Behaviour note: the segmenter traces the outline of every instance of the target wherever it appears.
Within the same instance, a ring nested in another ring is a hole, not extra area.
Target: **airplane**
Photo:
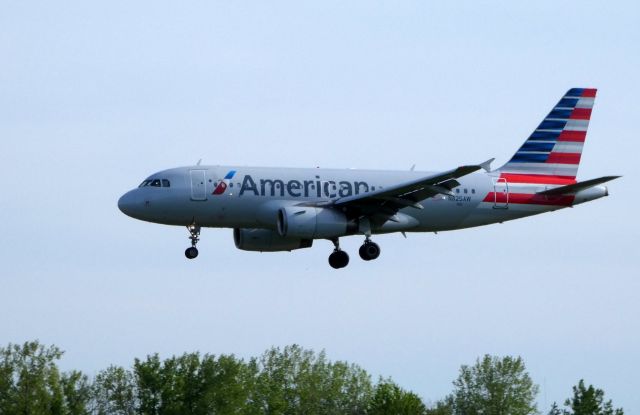
[[[572,87],[559,101],[507,163],[495,170],[490,170],[492,159],[480,164],[465,165],[439,172],[360,170],[348,169],[211,166],[195,165],[164,170],[149,176],[136,188],[124,194],[118,201],[118,208],[129,217],[149,222],[187,227],[191,243],[184,255],[190,259],[198,257],[197,245],[202,227],[232,228],[235,247],[246,251],[273,252],[310,248],[316,239],[328,239],[335,246],[328,260],[331,267],[338,269],[348,266],[350,256],[340,248],[339,238],[351,235],[365,236],[358,255],[367,262],[379,257],[381,248],[371,239],[373,235],[401,232],[436,232],[462,229],[507,221],[573,206],[607,196],[609,190],[602,184],[621,176],[607,176],[578,182],[576,178],[597,89]]]

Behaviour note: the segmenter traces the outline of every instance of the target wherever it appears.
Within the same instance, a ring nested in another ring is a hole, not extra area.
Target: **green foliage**
[[[454,382],[454,391],[450,399],[454,414],[464,415],[481,413],[485,415],[527,415],[537,413],[535,399],[538,389],[527,373],[524,363],[520,357],[515,358],[508,356],[501,358],[485,355],[482,359],[478,359],[475,365],[471,367],[465,365],[461,367],[459,376]]]
[[[381,379],[376,386],[374,395],[370,402],[367,414],[374,415],[384,415],[388,414],[403,415],[416,415],[427,414],[425,406],[420,398],[415,394],[404,390],[390,380],[385,380]]]
[[[430,408],[426,409],[426,415],[454,415],[451,399],[446,399],[442,401],[438,401],[435,405]]]
[[[113,366],[97,375],[92,389],[94,413],[123,415],[144,414],[170,415],[181,414],[365,414],[373,393],[370,377],[362,368],[342,362],[329,362],[323,352],[317,354],[294,344],[283,349],[273,348],[267,351],[259,358],[251,359],[247,362],[228,355],[215,356],[192,353],[161,360],[157,354],[148,356],[144,360],[136,359],[131,371]]]
[[[391,380],[381,378],[375,385],[365,370],[356,365],[340,361],[329,361],[324,352],[316,353],[296,345],[269,349],[259,357],[246,361],[231,355],[215,355],[192,353],[161,359],[158,354],[149,355],[144,359],[136,359],[130,369],[113,365],[99,372],[92,381],[79,371],[60,373],[57,363],[64,353],[55,346],[46,347],[35,341],[0,348],[0,415],[207,415],[211,414],[282,415],[322,414],[331,415],[472,415],[527,415],[537,413],[534,401],[537,391],[525,368],[521,358],[485,356],[470,367],[463,364],[454,385],[453,393],[427,409],[419,396],[400,387]],[[581,382],[573,388],[573,397],[565,402],[566,409],[561,409],[554,403],[548,415],[623,415],[622,409],[614,409],[611,401],[604,401],[604,392]]]
[[[549,415],[563,415],[563,411],[558,407],[556,402],[554,402],[548,414]]]
[[[72,372],[62,374],[61,380],[62,390],[65,402],[66,410],[69,415],[81,415],[87,413],[87,408],[92,396],[92,390],[88,380],[87,376],[78,371],[70,371]]]
[[[131,372],[121,367],[111,366],[96,375],[92,387],[93,405],[94,413],[98,415],[132,415],[136,414],[136,395],[134,378]]]
[[[363,414],[372,393],[370,377],[362,368],[342,362],[329,362],[324,352],[316,354],[312,351],[303,349],[296,344],[283,349],[273,348],[265,352],[259,359],[251,361],[249,365],[255,374],[255,386],[250,398],[252,414]]]
[[[56,363],[62,356],[63,352],[55,346],[45,347],[36,340],[19,345],[10,344],[4,348],[0,348],[0,413],[4,415],[23,414],[42,415],[71,415],[88,413],[86,407],[88,399],[86,380],[81,374],[74,372],[61,376]]]
[[[197,353],[188,353],[161,361],[157,354],[149,356],[144,361],[136,359],[134,363],[132,388],[128,395],[135,396],[136,407],[134,413],[171,415],[176,414],[228,414],[245,413],[249,394],[248,386],[252,375],[246,364],[232,356],[223,355],[218,358],[209,354],[202,357]],[[130,398],[122,401],[132,402]]]
[[[604,390],[594,388],[592,384],[585,388],[584,380],[581,379],[577,386],[573,386],[573,398],[565,400],[565,406],[569,408],[560,410],[555,402],[552,407],[548,415],[624,415],[622,408],[614,409],[611,400],[604,402]]]

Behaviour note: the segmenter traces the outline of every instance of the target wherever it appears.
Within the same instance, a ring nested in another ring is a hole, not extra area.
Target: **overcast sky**
[[[158,351],[163,357],[189,351],[255,356],[269,347],[297,343],[391,378],[431,402],[446,396],[461,364],[471,364],[482,354],[522,355],[534,380],[540,385],[539,406],[546,411],[553,401],[564,401],[580,378],[599,387],[629,413],[640,413],[640,315],[638,157],[640,6],[634,1],[440,2],[217,2],[113,1],[3,1],[0,5],[0,166],[3,181],[0,204],[0,344],[36,339],[67,350],[61,366],[93,373],[112,364],[130,365],[134,358]],[[284,166],[309,166],[439,170],[496,157],[495,168],[505,162],[569,87],[599,88],[579,175],[580,180],[618,173],[625,176],[609,185],[611,196],[571,209],[499,225],[447,233],[378,236],[382,257],[370,263],[356,257],[362,237],[348,237],[341,243],[353,256],[350,266],[337,272],[326,264],[332,244],[319,240],[311,250],[266,255],[235,250],[231,230],[203,229],[198,260],[186,261],[187,230],[132,220],[117,209],[117,198],[156,170],[197,163]]]

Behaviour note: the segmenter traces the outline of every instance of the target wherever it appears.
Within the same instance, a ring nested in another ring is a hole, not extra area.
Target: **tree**
[[[0,411],[3,415],[22,414],[34,414],[74,415],[88,413],[86,406],[88,400],[86,379],[79,371],[61,375],[57,366],[56,361],[62,357],[63,353],[60,349],[54,346],[45,347],[36,340],[19,345],[10,344],[4,348],[0,348]]]
[[[452,404],[449,399],[444,399],[446,400],[439,401],[434,405],[426,410],[426,415],[454,415]]]
[[[604,402],[604,391],[593,387],[593,385],[589,385],[589,387],[585,387],[584,381],[582,378],[577,385],[573,387],[573,397],[565,401],[565,406],[569,408],[560,410],[555,401],[548,415],[624,415],[622,408],[614,409],[611,400]]]
[[[472,367],[465,365],[461,367],[459,376],[454,382],[454,391],[449,400],[454,414],[459,415],[477,414],[481,413],[485,415],[526,415],[538,413],[535,402],[538,389],[526,371],[525,365],[520,357],[515,358],[508,356],[502,358],[486,355],[482,359],[478,359]]]
[[[388,414],[401,415],[417,415],[426,414],[426,407],[420,398],[414,393],[405,391],[389,379],[380,379],[375,388],[375,392],[369,406],[368,415],[384,415]]]
[[[91,386],[86,375],[76,370],[62,374],[61,382],[67,413],[70,415],[80,415],[88,413],[87,409],[91,400],[92,391]]]
[[[563,411],[559,408],[556,402],[554,402],[548,414],[549,415],[563,415]]]
[[[203,391],[202,398],[206,404],[202,406],[200,413],[205,414],[215,413],[216,414],[228,414],[245,413],[247,409],[247,404],[250,391],[251,380],[253,377],[253,372],[242,359],[238,359],[232,355],[221,355],[216,359],[211,355],[205,355],[202,360],[200,370],[202,374]]]
[[[98,373],[94,380],[91,390],[93,405],[93,412],[97,415],[134,415],[136,412],[136,394],[133,374],[124,368],[112,365]]]
[[[158,353],[148,356],[145,361],[135,358],[133,370],[140,413],[148,415],[160,415],[161,403],[162,387],[161,362]]]
[[[369,375],[357,365],[350,365],[344,362],[329,362],[324,352],[316,353],[310,350],[305,350],[296,344],[283,349],[273,348],[267,351],[258,359],[252,359],[248,365],[255,372],[254,385],[249,399],[250,405],[250,413],[261,414],[364,414],[372,394],[372,388]]]
[[[96,375],[91,383],[83,373],[76,371],[61,373],[56,363],[64,353],[55,346],[45,347],[36,341],[0,348],[0,414],[5,415],[183,415],[233,414],[260,415],[344,414],[349,415],[408,414],[450,415],[451,412],[428,412],[418,395],[401,388],[389,379],[382,379],[374,386],[368,373],[358,366],[341,361],[329,361],[324,352],[316,353],[296,345],[267,350],[262,356],[245,361],[230,355],[215,355],[192,353],[161,360],[158,354],[149,355],[144,359],[135,359],[131,369],[111,365]]]
[[[231,355],[222,355],[218,358],[208,354],[201,357],[199,353],[187,353],[162,360],[156,354],[147,356],[145,360],[136,359],[132,372],[113,367],[97,376],[95,384],[96,405],[99,414],[115,414],[127,415],[136,413],[143,414],[171,415],[178,414],[225,414],[246,413],[253,374],[249,365]]]
[[[245,380],[245,363],[231,355],[222,355],[217,358],[212,355],[207,354],[202,357],[197,353],[186,353],[181,356],[167,359],[163,362],[160,370],[161,384],[161,397],[160,414],[226,414],[243,412],[247,399],[248,393]]]

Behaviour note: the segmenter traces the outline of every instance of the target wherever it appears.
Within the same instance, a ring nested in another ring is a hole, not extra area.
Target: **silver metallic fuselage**
[[[285,205],[328,204],[346,195],[362,194],[429,175],[425,172],[411,171],[380,171],[376,170],[279,168],[226,166],[191,166],[165,170],[152,175],[147,180],[164,179],[170,183],[169,187],[157,187],[147,186],[134,189],[122,196],[118,202],[119,209],[133,218],[161,224],[187,226],[194,223],[203,227],[226,228],[261,228],[275,230],[278,210]],[[543,184],[527,184],[498,181],[499,173],[479,171],[458,179],[460,185],[449,195],[440,194],[419,202],[423,209],[408,207],[400,210],[394,220],[372,227],[371,233],[446,231],[501,222],[567,207],[608,195],[606,186],[596,186],[576,194],[571,203],[549,204],[512,203],[508,197],[517,202],[517,195],[535,193],[554,187]],[[222,193],[214,194],[218,186],[231,171],[234,177],[224,183],[226,187]],[[500,200],[495,194],[506,194]]]

